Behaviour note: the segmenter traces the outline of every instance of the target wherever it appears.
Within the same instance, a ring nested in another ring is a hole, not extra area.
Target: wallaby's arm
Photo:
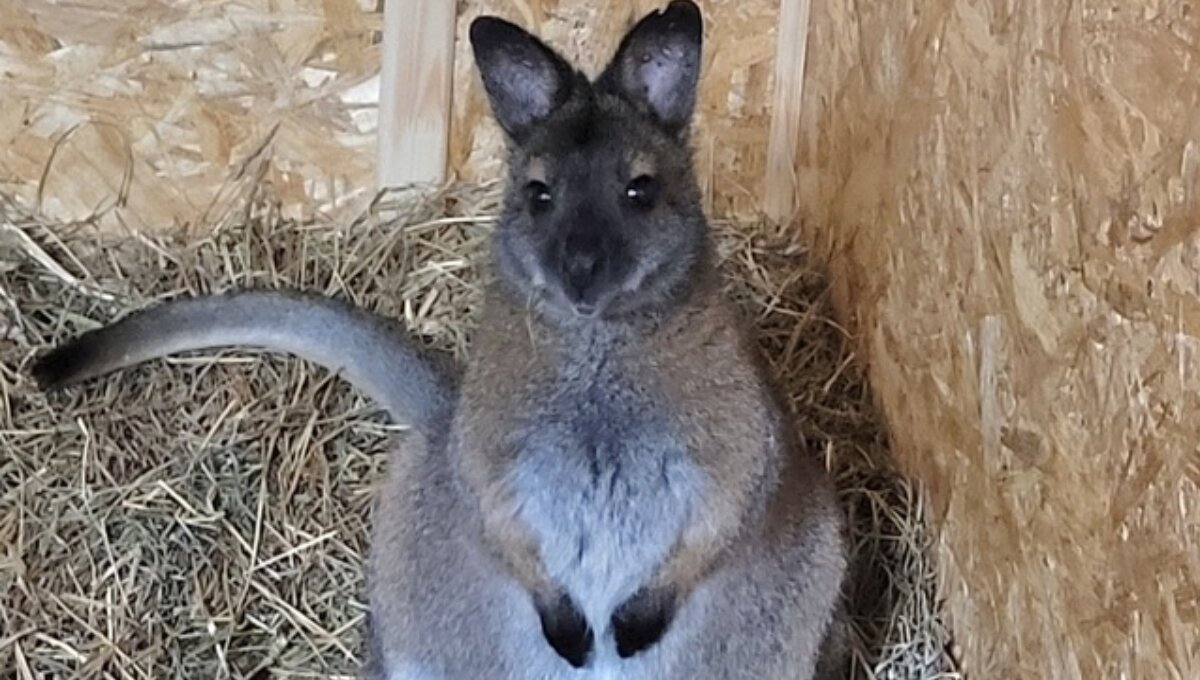
[[[36,362],[31,372],[44,390],[58,389],[146,361],[182,352],[240,346],[296,355],[340,374],[382,406],[394,421],[426,430],[447,411],[456,380],[448,366],[443,371],[408,338],[403,328],[389,319],[336,300],[305,293],[263,290],[174,299],[132,314],[112,324],[84,334],[52,350]]]

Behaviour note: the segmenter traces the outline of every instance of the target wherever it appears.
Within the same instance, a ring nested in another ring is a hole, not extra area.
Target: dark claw
[[[612,623],[618,653],[621,658],[628,658],[656,644],[665,633],[675,614],[676,608],[676,597],[672,589],[658,588],[660,589],[643,589],[631,597],[617,609],[613,616]]]
[[[582,613],[568,595],[564,592],[546,601],[538,601],[543,598],[535,598],[535,606],[540,617],[543,633],[547,641],[558,654],[574,667],[580,668],[585,665],[590,655],[594,641],[594,634]]]

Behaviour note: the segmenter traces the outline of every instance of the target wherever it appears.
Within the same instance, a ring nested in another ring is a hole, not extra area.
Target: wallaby
[[[722,288],[687,144],[701,61],[702,15],[690,0],[677,0],[632,27],[601,74],[591,81],[535,37],[501,18],[481,17],[470,26],[470,40],[491,108],[508,141],[508,187],[492,243],[491,273],[466,369],[440,369],[383,318],[322,298],[275,292],[250,292],[167,302],[80,337],[42,358],[33,370],[45,388],[62,386],[169,353],[239,344],[293,353],[338,370],[416,432],[401,439],[376,507],[368,568],[370,675],[374,680],[611,678],[652,679],[809,679],[842,661],[837,601],[846,567],[843,522],[828,477],[818,460],[797,441]]]

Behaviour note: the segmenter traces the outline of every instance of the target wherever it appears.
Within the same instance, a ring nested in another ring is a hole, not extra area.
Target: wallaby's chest
[[[543,562],[551,576],[571,591],[590,618],[603,621],[617,604],[643,584],[654,567],[668,554],[707,481],[693,461],[669,405],[658,400],[654,376],[616,359],[601,358],[550,374],[534,391],[529,412],[514,421],[510,436],[515,455],[510,482],[518,497],[523,519],[538,538]]]

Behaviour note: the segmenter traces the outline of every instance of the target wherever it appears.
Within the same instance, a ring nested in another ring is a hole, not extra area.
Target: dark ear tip
[[[487,15],[483,15],[474,19],[469,28],[469,39],[475,49],[490,48],[502,41],[525,35],[525,31],[515,24],[499,17]]]
[[[681,18],[696,19],[700,19],[701,15],[701,11],[698,5],[692,0],[672,0],[666,8],[666,13],[670,14],[672,13],[677,14]]]
[[[685,33],[699,40],[702,34],[703,22],[700,8],[691,0],[673,0],[664,11],[660,18],[666,21],[669,29],[681,33]]]

